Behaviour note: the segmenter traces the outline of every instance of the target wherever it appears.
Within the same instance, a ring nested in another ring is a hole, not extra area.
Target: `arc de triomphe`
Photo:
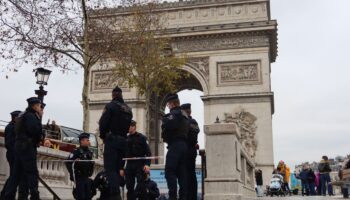
[[[160,8],[168,17],[169,24],[167,28],[172,39],[172,48],[175,53],[185,53],[190,57],[183,69],[191,74],[191,78],[179,82],[179,91],[183,89],[197,89],[203,91],[202,99],[204,103],[204,123],[208,125],[213,124],[219,117],[219,122],[223,124],[232,123],[238,124],[242,137],[240,141],[248,153],[254,158],[256,167],[263,170],[264,180],[268,181],[274,165],[273,152],[272,117],[274,110],[274,98],[270,82],[271,63],[275,61],[277,54],[277,21],[271,20],[269,0],[197,0],[195,1],[184,1],[160,4]],[[94,133],[98,127],[98,122],[104,106],[111,98],[111,89],[119,83],[109,78],[110,70],[99,70],[92,68],[89,93],[90,115],[89,130]],[[123,87],[123,94],[127,103],[131,106],[140,131],[145,130],[145,118],[144,99],[138,95],[136,88]],[[163,97],[155,97],[153,109],[152,132],[149,137],[154,155],[162,155],[164,147],[159,135],[159,115],[164,109]],[[114,14],[123,13],[125,9],[118,8],[109,11]],[[216,148],[208,143],[211,141],[206,140],[206,148]]]

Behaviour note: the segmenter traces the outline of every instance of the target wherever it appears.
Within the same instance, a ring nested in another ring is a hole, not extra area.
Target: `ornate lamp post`
[[[47,95],[47,91],[44,90],[43,85],[47,85],[47,84],[51,71],[43,68],[37,68],[35,71],[35,75],[37,79],[37,81],[36,83],[40,85],[39,88],[39,90],[35,90],[35,93],[42,102],[43,102],[44,96]]]

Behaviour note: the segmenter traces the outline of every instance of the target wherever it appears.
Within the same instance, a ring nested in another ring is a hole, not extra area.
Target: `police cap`
[[[130,124],[130,126],[136,126],[136,121],[132,120]]]
[[[167,104],[169,101],[178,100],[179,99],[177,94],[169,94],[166,99]]]
[[[90,134],[88,133],[82,132],[84,133],[82,133],[78,136],[79,140],[79,141],[85,138],[89,138],[90,136]]]
[[[18,117],[18,115],[22,112],[18,110],[17,110],[15,111],[14,111],[10,113],[12,117]]]
[[[191,109],[191,104],[189,103],[185,103],[187,104],[183,104],[181,105],[181,109],[185,110],[190,109]]]
[[[39,103],[41,103],[41,100],[39,98],[35,97],[31,97],[27,99],[27,101],[29,105],[33,105]]]
[[[117,85],[113,90],[112,92],[118,92],[122,93],[121,87],[120,89]]]

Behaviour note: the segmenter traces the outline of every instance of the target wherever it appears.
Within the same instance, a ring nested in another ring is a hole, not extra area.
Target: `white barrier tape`
[[[151,157],[134,157],[128,158],[124,158],[122,159],[126,161],[135,160],[155,160],[161,158],[163,158],[163,156],[153,156]]]
[[[39,160],[37,161],[46,162],[82,162],[101,161],[103,161],[99,159],[87,160],[81,160],[78,159],[74,160]],[[122,160],[126,161],[131,160],[154,160],[165,157],[163,156],[153,156],[149,157],[139,157],[123,158]]]

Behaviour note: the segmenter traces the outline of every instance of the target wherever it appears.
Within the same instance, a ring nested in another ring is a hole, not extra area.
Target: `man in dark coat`
[[[328,184],[329,184],[331,180],[330,179],[330,172],[332,171],[329,164],[328,158],[327,156],[323,156],[322,159],[319,164],[318,167],[320,174],[320,182],[321,194],[324,196],[326,196],[326,192],[328,188]],[[327,194],[332,195],[329,189]]]
[[[3,200],[5,195],[6,187],[8,187],[9,182],[10,178],[13,174],[15,157],[15,148],[14,150],[16,136],[15,133],[15,124],[17,119],[21,112],[22,111],[14,111],[10,113],[11,115],[11,121],[5,128],[5,147],[7,151],[6,153],[6,157],[9,164],[10,171],[10,175],[8,179],[6,181],[2,191],[1,192],[0,199]],[[28,195],[28,191],[26,186],[26,182],[25,180],[21,180],[18,189],[18,199],[21,200],[26,200]]]
[[[37,148],[43,136],[41,120],[42,115],[41,100],[36,97],[31,98],[27,99],[28,107],[22,116],[18,118],[15,129],[16,135],[15,150],[15,154],[14,171],[12,176],[9,181],[9,185],[5,194],[5,200],[10,200],[15,199],[16,189],[19,184],[21,180],[25,180],[30,193],[30,200],[39,200],[38,182],[37,155]]]
[[[182,105],[181,104],[181,109],[187,114],[189,125],[190,125],[187,140],[188,149],[186,157],[187,167],[187,172],[188,176],[187,180],[188,184],[188,191],[187,200],[196,200],[197,198],[198,185],[197,181],[196,172],[196,163],[197,151],[199,147],[198,144],[198,135],[200,131],[198,124],[196,120],[192,118],[191,114],[192,112],[191,108],[191,104],[187,103]]]
[[[135,187],[135,177],[137,181],[137,185],[141,192],[145,193],[145,187],[144,178],[146,173],[149,173],[151,162],[151,160],[128,160],[126,166],[125,171],[125,175],[127,191],[127,200],[136,200]],[[140,133],[136,131],[136,121],[132,121],[130,125],[129,132],[127,139],[127,151],[126,156],[127,158],[140,157],[150,157],[151,153],[150,148],[148,144],[147,137]]]
[[[75,161],[77,162],[67,162],[66,165],[68,171],[70,175],[70,180],[74,182],[75,186],[73,190],[73,195],[75,199],[80,200],[91,200],[93,196],[92,191],[93,188],[92,181],[89,177],[91,177],[93,173],[94,169],[94,161],[89,162],[87,161],[92,160],[93,156],[93,152],[89,149],[90,143],[89,139],[90,135],[87,133],[83,133],[79,135],[79,140],[80,146],[76,149],[69,155],[68,160]]]
[[[138,185],[135,190],[137,198],[140,200],[156,200],[160,195],[159,189],[156,183],[150,179],[150,173],[146,173],[145,175],[144,173],[144,178],[143,183],[144,181],[144,186],[142,185]],[[144,187],[146,188],[141,188]]]
[[[187,199],[187,175],[186,164],[187,142],[187,137],[189,130],[189,125],[187,116],[181,110],[180,106],[180,102],[177,94],[169,94],[166,101],[170,112],[163,117],[162,122],[162,137],[164,141],[168,144],[168,151],[166,156],[165,171],[165,176],[167,183],[169,191],[169,199],[173,200],[177,199],[177,184],[179,184],[179,199],[182,200]]]
[[[104,142],[104,166],[106,174],[108,181],[110,193],[110,198],[121,199],[119,186],[121,181],[119,177],[124,175],[124,169],[125,161],[122,161],[126,154],[126,145],[127,147],[126,139],[132,118],[133,117],[131,108],[125,104],[122,95],[122,91],[119,87],[115,87],[112,92],[112,96],[113,100],[105,106],[103,113],[100,119],[99,124],[100,137]]]
[[[262,170],[258,169],[256,169],[255,172],[255,177],[257,188],[257,196],[259,197],[263,197],[264,192],[263,191],[263,181]]]

